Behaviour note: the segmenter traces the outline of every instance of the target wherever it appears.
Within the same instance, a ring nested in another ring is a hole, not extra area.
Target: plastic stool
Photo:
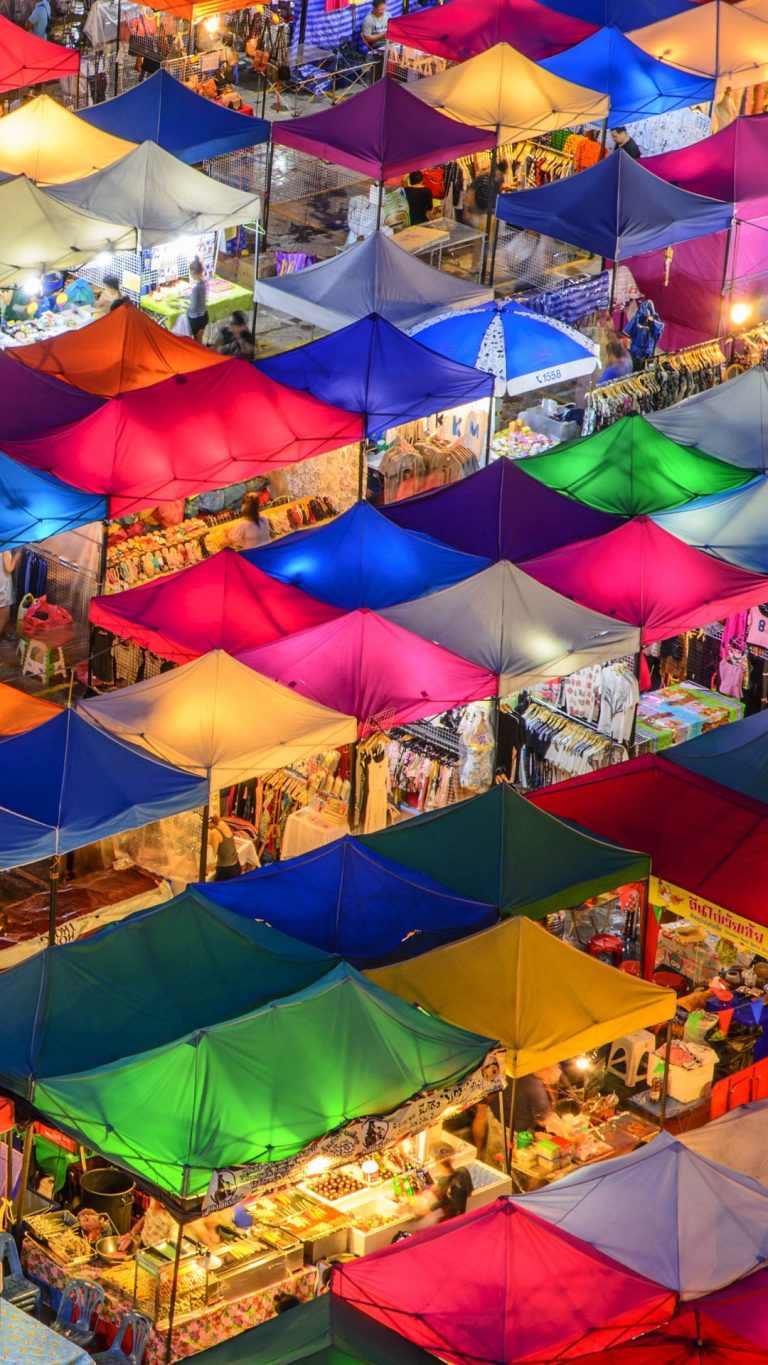
[[[587,944],[587,950],[590,956],[597,958],[609,958],[612,965],[619,967],[622,963],[624,948],[622,939],[618,935],[601,933],[592,937]]]
[[[649,1030],[639,1030],[618,1039],[611,1045],[607,1066],[607,1070],[620,1077],[628,1087],[634,1087],[645,1060],[655,1050],[655,1037]]]
[[[637,960],[627,959],[620,964],[620,970],[626,974],[636,977],[641,977],[640,963]]]
[[[31,639],[23,639],[20,643],[22,674],[39,677],[46,683],[50,683],[55,676],[67,676],[67,668],[62,647],[48,645],[39,640]]]

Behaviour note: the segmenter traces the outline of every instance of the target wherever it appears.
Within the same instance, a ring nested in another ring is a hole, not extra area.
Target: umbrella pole
[[[256,240],[254,258],[253,305],[251,329],[255,336],[257,313],[257,302],[256,291],[259,275],[262,250],[266,253],[273,166],[274,143],[270,134],[261,224],[257,224]]]
[[[210,808],[209,802],[202,809],[202,823],[199,868],[199,878],[200,882],[205,882],[207,871],[208,849],[208,839]]]
[[[165,1363],[169,1365],[173,1357],[172,1338],[175,1316],[182,1242],[183,1238],[183,1227],[179,1224],[174,1262],[172,1283],[169,1304],[169,1322],[166,1342]]]
[[[48,945],[53,946],[55,942],[57,910],[58,890],[60,871],[60,860],[57,854],[50,859],[49,870],[49,922]]]
[[[673,1020],[670,1019],[667,1025],[664,1048],[665,1052],[660,1101],[659,1125],[662,1130],[665,1126],[668,1091],[668,1087]]]
[[[495,204],[493,197],[497,167],[498,143],[499,131],[497,127],[497,137],[492,150],[490,164],[488,198],[488,204],[486,216],[485,237],[483,248],[480,283],[485,283],[486,272],[490,248],[490,242]]]

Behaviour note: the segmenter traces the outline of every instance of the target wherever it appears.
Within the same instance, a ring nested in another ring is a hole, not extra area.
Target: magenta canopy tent
[[[542,61],[576,45],[597,31],[594,24],[550,8],[533,0],[450,0],[450,4],[408,15],[389,23],[388,40],[423,52],[439,55],[453,61],[460,62],[489,49],[499,42],[506,42],[533,61]]]
[[[495,139],[492,133],[454,120],[425,104],[410,93],[406,87],[389,77],[385,77],[362,92],[327,110],[272,125],[274,143],[347,167],[376,182],[492,148]]]
[[[693,145],[642,160],[640,164],[660,178],[689,191],[731,202],[764,196],[768,185],[768,114],[738,118],[725,129]]]
[[[649,643],[721,618],[768,600],[768,577],[741,570],[680,542],[646,517],[639,517],[609,534],[565,547],[524,562],[521,566],[533,577],[580,604],[641,627],[643,643]]]
[[[328,623],[238,655],[242,663],[309,698],[356,716],[362,733],[414,721],[497,693],[496,675],[386,620],[367,609],[359,609]]]
[[[58,378],[20,365],[4,352],[0,350],[0,386],[9,401],[4,402],[0,414],[0,440],[33,438],[55,427],[80,420],[103,406],[103,399],[80,390]]]

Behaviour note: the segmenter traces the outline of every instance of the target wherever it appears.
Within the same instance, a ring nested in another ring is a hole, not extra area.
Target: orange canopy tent
[[[237,10],[250,7],[254,0],[227,0],[226,4],[221,0],[157,0],[157,4],[153,2],[153,9],[171,14],[180,19],[197,22],[208,17],[222,15],[222,22],[224,15]]]
[[[175,335],[167,331],[134,306],[126,304],[78,330],[67,332],[27,346],[12,348],[6,353],[27,367],[53,375],[87,392],[106,397],[150,386],[173,375],[188,373],[222,363],[226,357],[214,353],[188,338]]]
[[[9,685],[0,683],[0,738],[16,735],[26,732],[51,719],[60,711],[61,707],[37,697],[28,695]]]

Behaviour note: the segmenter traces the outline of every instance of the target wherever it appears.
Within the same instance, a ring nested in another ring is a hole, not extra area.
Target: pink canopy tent
[[[267,575],[231,548],[226,548],[211,558],[166,578],[121,592],[92,599],[90,607],[91,622],[177,663],[185,663],[217,648],[235,654],[334,619],[341,614],[341,609],[322,603],[302,590]]]
[[[764,196],[768,182],[768,114],[738,118],[725,129],[693,145],[642,160],[640,164],[662,179],[689,191],[731,202]]]
[[[0,16],[0,92],[16,90],[22,87],[53,81],[66,76],[75,76],[79,73],[80,57],[77,51],[45,40],[21,28],[4,16]]]
[[[639,517],[608,534],[580,542],[522,562],[521,566],[533,577],[580,604],[642,627],[642,642],[648,643],[726,616],[768,600],[768,577],[743,571],[683,544],[647,517]]]
[[[730,1286],[700,1299],[690,1305],[731,1331],[739,1334],[768,1351],[768,1269],[760,1269]]]
[[[273,142],[346,167],[376,181],[402,175],[409,171],[436,165],[492,147],[495,139],[492,133],[456,121],[422,103],[402,84],[387,76],[338,105],[301,118],[274,123]]]
[[[453,1365],[506,1365],[523,1360],[559,1361],[606,1349],[668,1319],[674,1311],[676,1296],[505,1200],[423,1232],[411,1240],[334,1269],[331,1292]]]
[[[110,495],[110,513],[117,515],[230,484],[363,439],[363,419],[285,387],[235,358],[210,368],[170,378],[154,385],[110,398],[89,416],[31,440],[5,439],[4,418],[0,413],[0,438],[3,450],[30,467],[41,469],[82,490]]]
[[[597,31],[593,24],[549,8],[535,0],[451,0],[451,4],[400,18],[389,24],[388,41],[459,62],[485,51],[500,42],[506,42],[532,60],[541,61],[572,47]]]
[[[429,641],[423,639],[368,610],[359,609],[328,623],[238,655],[241,661],[258,672],[293,689],[307,697],[356,716],[363,734],[378,727],[389,727],[420,719],[494,694],[498,688],[494,674]]]

